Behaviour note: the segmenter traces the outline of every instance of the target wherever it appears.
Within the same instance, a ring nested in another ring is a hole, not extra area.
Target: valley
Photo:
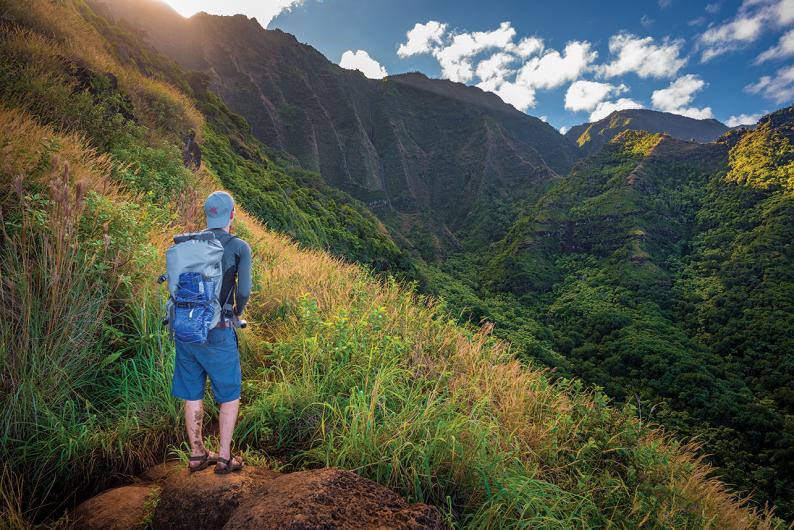
[[[794,259],[787,238],[792,195],[785,176],[791,167],[790,108],[764,118],[756,131],[734,131],[714,120],[700,120],[648,110],[620,110],[596,123],[574,127],[564,135],[476,88],[408,73],[374,81],[331,64],[312,49],[279,32],[263,30],[246,18],[202,15],[157,26],[144,10],[127,6],[116,13],[146,27],[150,43],[185,66],[206,72],[222,100],[252,123],[252,131],[263,144],[319,174],[325,182],[363,201],[388,229],[393,241],[412,257],[411,273],[425,291],[441,297],[466,321],[494,321],[496,334],[508,340],[519,357],[553,368],[560,376],[581,378],[604,389],[607,394],[681,434],[702,440],[726,481],[773,502],[786,513],[794,509],[794,477],[791,466],[794,426],[787,384],[793,374],[787,335],[793,316],[785,294],[793,287]],[[741,279],[713,262],[713,255],[730,255],[735,245],[746,245],[759,236],[782,244],[776,257],[744,252]],[[729,293],[727,274],[738,290],[773,274],[768,293],[745,297]],[[776,137],[780,156],[764,161],[745,144],[768,142]],[[773,181],[760,190],[736,181],[743,172],[764,173],[757,178]],[[185,38],[169,40],[165,28],[179,27]],[[219,40],[234,26],[240,41]],[[775,214],[760,213],[766,203],[777,205]],[[765,339],[752,338],[762,321]],[[319,145],[332,140],[337,144],[325,152]],[[300,114],[286,114],[285,108],[300,108]],[[746,219],[745,207],[759,212]]]
[[[459,527],[572,527],[781,528],[794,518],[794,337],[794,106],[770,112],[753,127],[731,129],[721,123],[646,110],[622,110],[563,134],[478,88],[409,72],[375,81],[336,65],[286,32],[263,29],[254,19],[200,14],[186,20],[157,0],[33,2],[30,7],[2,0],[0,67],[3,238],[0,247],[4,300],[2,398],[2,524],[25,529],[42,520],[54,525],[79,501],[182,452],[178,403],[166,399],[173,359],[161,325],[160,302],[150,280],[160,273],[160,256],[172,233],[200,228],[200,203],[207,190],[224,187],[241,205],[239,234],[252,242],[256,263],[251,328],[243,334],[244,397],[238,431],[247,458],[258,466],[293,472],[328,467],[353,470]],[[185,137],[192,132],[200,149],[200,164],[184,164]]]

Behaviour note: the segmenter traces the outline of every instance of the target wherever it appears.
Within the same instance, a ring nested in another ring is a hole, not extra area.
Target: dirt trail
[[[143,475],[141,483],[105,491],[78,506],[73,513],[77,529],[127,529],[134,528],[207,530],[212,529],[276,529],[280,530],[337,529],[444,529],[439,510],[426,504],[411,505],[391,490],[348,471],[329,468],[284,474],[249,466],[239,473],[216,475],[211,468],[191,475],[180,465],[171,463],[155,467]]]

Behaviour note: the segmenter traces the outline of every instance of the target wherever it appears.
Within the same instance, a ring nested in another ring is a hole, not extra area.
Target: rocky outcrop
[[[185,140],[185,144],[182,151],[184,166],[193,171],[198,170],[201,164],[201,150],[198,144],[195,140],[195,131],[190,130],[186,136]]]
[[[108,490],[86,501],[77,508],[73,514],[73,518],[77,521],[77,528],[84,530],[125,530],[145,526],[145,522],[150,515],[152,505],[158,497],[160,492],[160,486],[156,484],[138,484]]]
[[[435,507],[423,504],[412,505],[391,490],[349,471],[329,468],[282,474],[265,469],[249,466],[239,473],[216,475],[210,469],[192,474],[176,464],[166,464],[153,469],[143,476],[144,483],[108,490],[81,504],[73,513],[77,528],[88,530],[146,527],[180,530],[243,529],[297,530],[302,529],[444,529],[440,513]]]

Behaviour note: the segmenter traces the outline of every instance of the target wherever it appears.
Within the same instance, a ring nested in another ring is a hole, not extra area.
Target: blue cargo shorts
[[[236,333],[233,327],[216,328],[209,331],[207,344],[193,344],[176,341],[176,355],[172,386],[172,395],[178,398],[191,401],[203,399],[204,395],[206,379],[208,375],[213,393],[217,402],[222,403],[239,399],[241,392],[241,375],[240,358]]]

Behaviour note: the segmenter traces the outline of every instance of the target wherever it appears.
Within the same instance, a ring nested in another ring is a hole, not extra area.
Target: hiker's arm
[[[237,288],[235,298],[236,305],[235,310],[236,315],[241,315],[247,303],[251,293],[252,283],[252,254],[250,246],[243,241],[238,255],[237,278]]]

